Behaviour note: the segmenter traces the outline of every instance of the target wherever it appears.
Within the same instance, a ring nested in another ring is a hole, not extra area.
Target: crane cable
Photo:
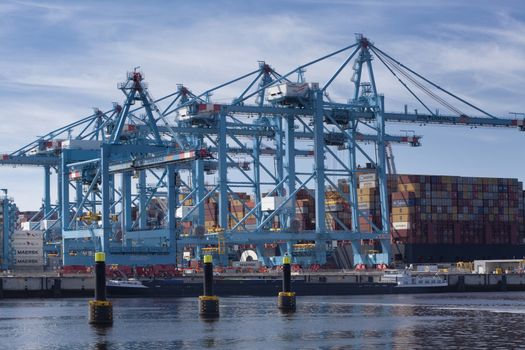
[[[451,104],[438,95],[433,92],[421,83],[407,73],[406,71],[402,70],[399,66],[395,65],[393,65],[394,68],[412,82],[429,96],[436,101],[454,113],[458,114],[459,115],[465,115],[462,111],[455,107]]]
[[[385,56],[374,50],[374,51],[379,58],[379,55],[381,60],[385,65],[384,58],[390,67],[398,72],[409,80],[421,90],[425,93],[431,98],[440,104],[454,113],[461,115],[466,115],[462,111],[455,107],[451,104],[438,95],[433,92],[409,74],[393,60],[386,56]]]
[[[432,115],[434,115],[434,114],[430,109],[407,85],[392,69],[383,59],[382,57],[378,55],[379,60],[381,61],[386,68],[390,71],[393,76],[397,78],[397,79],[410,93],[414,98],[418,100],[425,109]]]

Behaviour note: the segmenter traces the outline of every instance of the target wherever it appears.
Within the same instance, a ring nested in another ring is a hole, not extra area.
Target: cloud
[[[523,110],[521,88],[524,82],[525,25],[506,8],[485,1],[473,10],[469,1],[329,1],[329,5],[325,2],[300,0],[295,1],[244,2],[224,1],[219,4],[211,1],[195,4],[180,2],[153,2],[154,6],[140,2],[129,2],[124,6],[110,2],[98,1],[88,3],[17,1],[0,4],[0,13],[9,13],[0,24],[0,98],[3,106],[0,116],[0,149],[9,149],[28,143],[36,136],[90,114],[93,106],[108,109],[113,101],[123,101],[123,95],[115,86],[125,78],[125,72],[140,64],[154,97],[160,97],[175,91],[177,83],[183,83],[197,93],[258,68],[258,60],[264,60],[283,74],[301,64],[355,42],[354,33],[362,32],[384,50],[434,81],[491,112],[505,115],[509,111]],[[374,64],[379,91],[385,94],[388,110],[401,110],[406,102],[411,110],[421,107],[375,59]],[[347,56],[348,52],[306,70],[307,81],[326,82]],[[352,95],[351,63],[330,88],[330,96],[336,101],[344,101]],[[213,99],[220,102],[229,101],[243,90],[244,81],[214,94]],[[434,133],[426,130],[422,132],[429,137],[430,145]],[[461,7],[470,8],[469,16],[463,15]],[[25,123],[11,123],[13,116]],[[482,21],[487,16],[492,16],[490,22]]]
[[[525,24],[512,16],[512,15],[505,11],[498,11],[495,15],[495,20],[499,26],[470,26],[459,23],[451,23],[442,25],[443,28],[459,33],[470,36],[474,35],[478,37],[482,37],[486,39],[488,37],[497,41],[502,40],[507,43],[520,45],[521,47],[525,46]]]
[[[76,4],[61,5],[57,3],[52,3],[44,1],[29,1],[15,0],[11,6],[11,10],[20,12],[24,11],[34,11],[40,15],[49,23],[54,23],[61,22],[65,20],[73,18],[82,8]]]
[[[479,106],[499,115],[506,115],[510,111],[519,111],[522,107],[520,95],[521,86],[525,83],[525,77],[522,73],[525,69],[525,41],[517,38],[525,38],[525,24],[515,19],[509,19],[508,15],[500,15],[495,18],[493,25],[489,28],[453,23],[438,24],[438,28],[440,35],[431,39],[414,35],[406,36],[392,43],[376,44],[382,49],[434,82],[461,97]],[[399,97],[393,84],[388,86],[389,90],[387,96]],[[386,75],[383,71],[379,76],[383,84]],[[491,37],[480,35],[482,33],[490,33]]]

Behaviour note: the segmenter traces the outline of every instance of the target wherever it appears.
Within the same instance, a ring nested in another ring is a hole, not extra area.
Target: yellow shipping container
[[[409,183],[405,184],[398,184],[398,191],[401,192],[419,192],[420,190],[420,184],[418,183]]]
[[[364,195],[368,196],[373,195],[376,193],[377,189],[375,188],[359,188],[357,191],[357,193],[359,196]]]
[[[191,197],[189,198],[185,201],[182,203],[180,203],[188,206],[193,205],[193,201]],[[181,201],[182,202],[186,196],[187,195],[179,195],[179,201]]]
[[[392,213],[393,215],[406,214],[411,214],[415,213],[415,208],[413,207],[395,207],[393,208],[392,209]]]
[[[335,200],[341,198],[340,193],[337,191],[326,191],[325,194],[325,198],[328,200]]]
[[[414,219],[414,215],[410,214],[403,214],[401,215],[392,215],[392,221],[395,222],[409,222],[413,220]]]
[[[364,182],[360,182],[359,184],[359,188],[363,189],[370,188],[375,188],[377,185],[378,184],[374,181],[368,181]]]
[[[376,200],[376,198],[375,196],[365,195],[361,195],[359,196],[358,197],[358,201],[361,202],[372,202]]]

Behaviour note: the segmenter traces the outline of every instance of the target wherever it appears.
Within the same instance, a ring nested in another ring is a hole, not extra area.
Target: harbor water
[[[22,299],[0,300],[0,349],[195,349],[202,348],[225,349],[446,349],[461,348],[470,349],[519,348],[525,346],[525,292],[506,292],[502,293],[474,293],[328,297],[298,297],[296,314],[281,314],[276,307],[276,298],[268,297],[253,298],[241,297],[221,298],[220,319],[206,320],[199,317],[197,298],[129,299],[114,299],[114,325],[109,328],[98,328],[88,324],[87,299]]]

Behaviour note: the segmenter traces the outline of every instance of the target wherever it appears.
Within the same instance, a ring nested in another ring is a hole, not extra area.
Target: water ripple
[[[114,299],[115,324],[109,328],[95,328],[87,325],[87,299],[39,300],[0,300],[0,348],[19,349],[178,349],[330,349],[496,349],[525,348],[525,293],[491,293],[327,297],[298,297],[297,313],[284,315],[276,309],[276,298],[221,298],[221,317],[213,321],[202,320],[197,313],[197,300],[193,298],[167,299]]]

